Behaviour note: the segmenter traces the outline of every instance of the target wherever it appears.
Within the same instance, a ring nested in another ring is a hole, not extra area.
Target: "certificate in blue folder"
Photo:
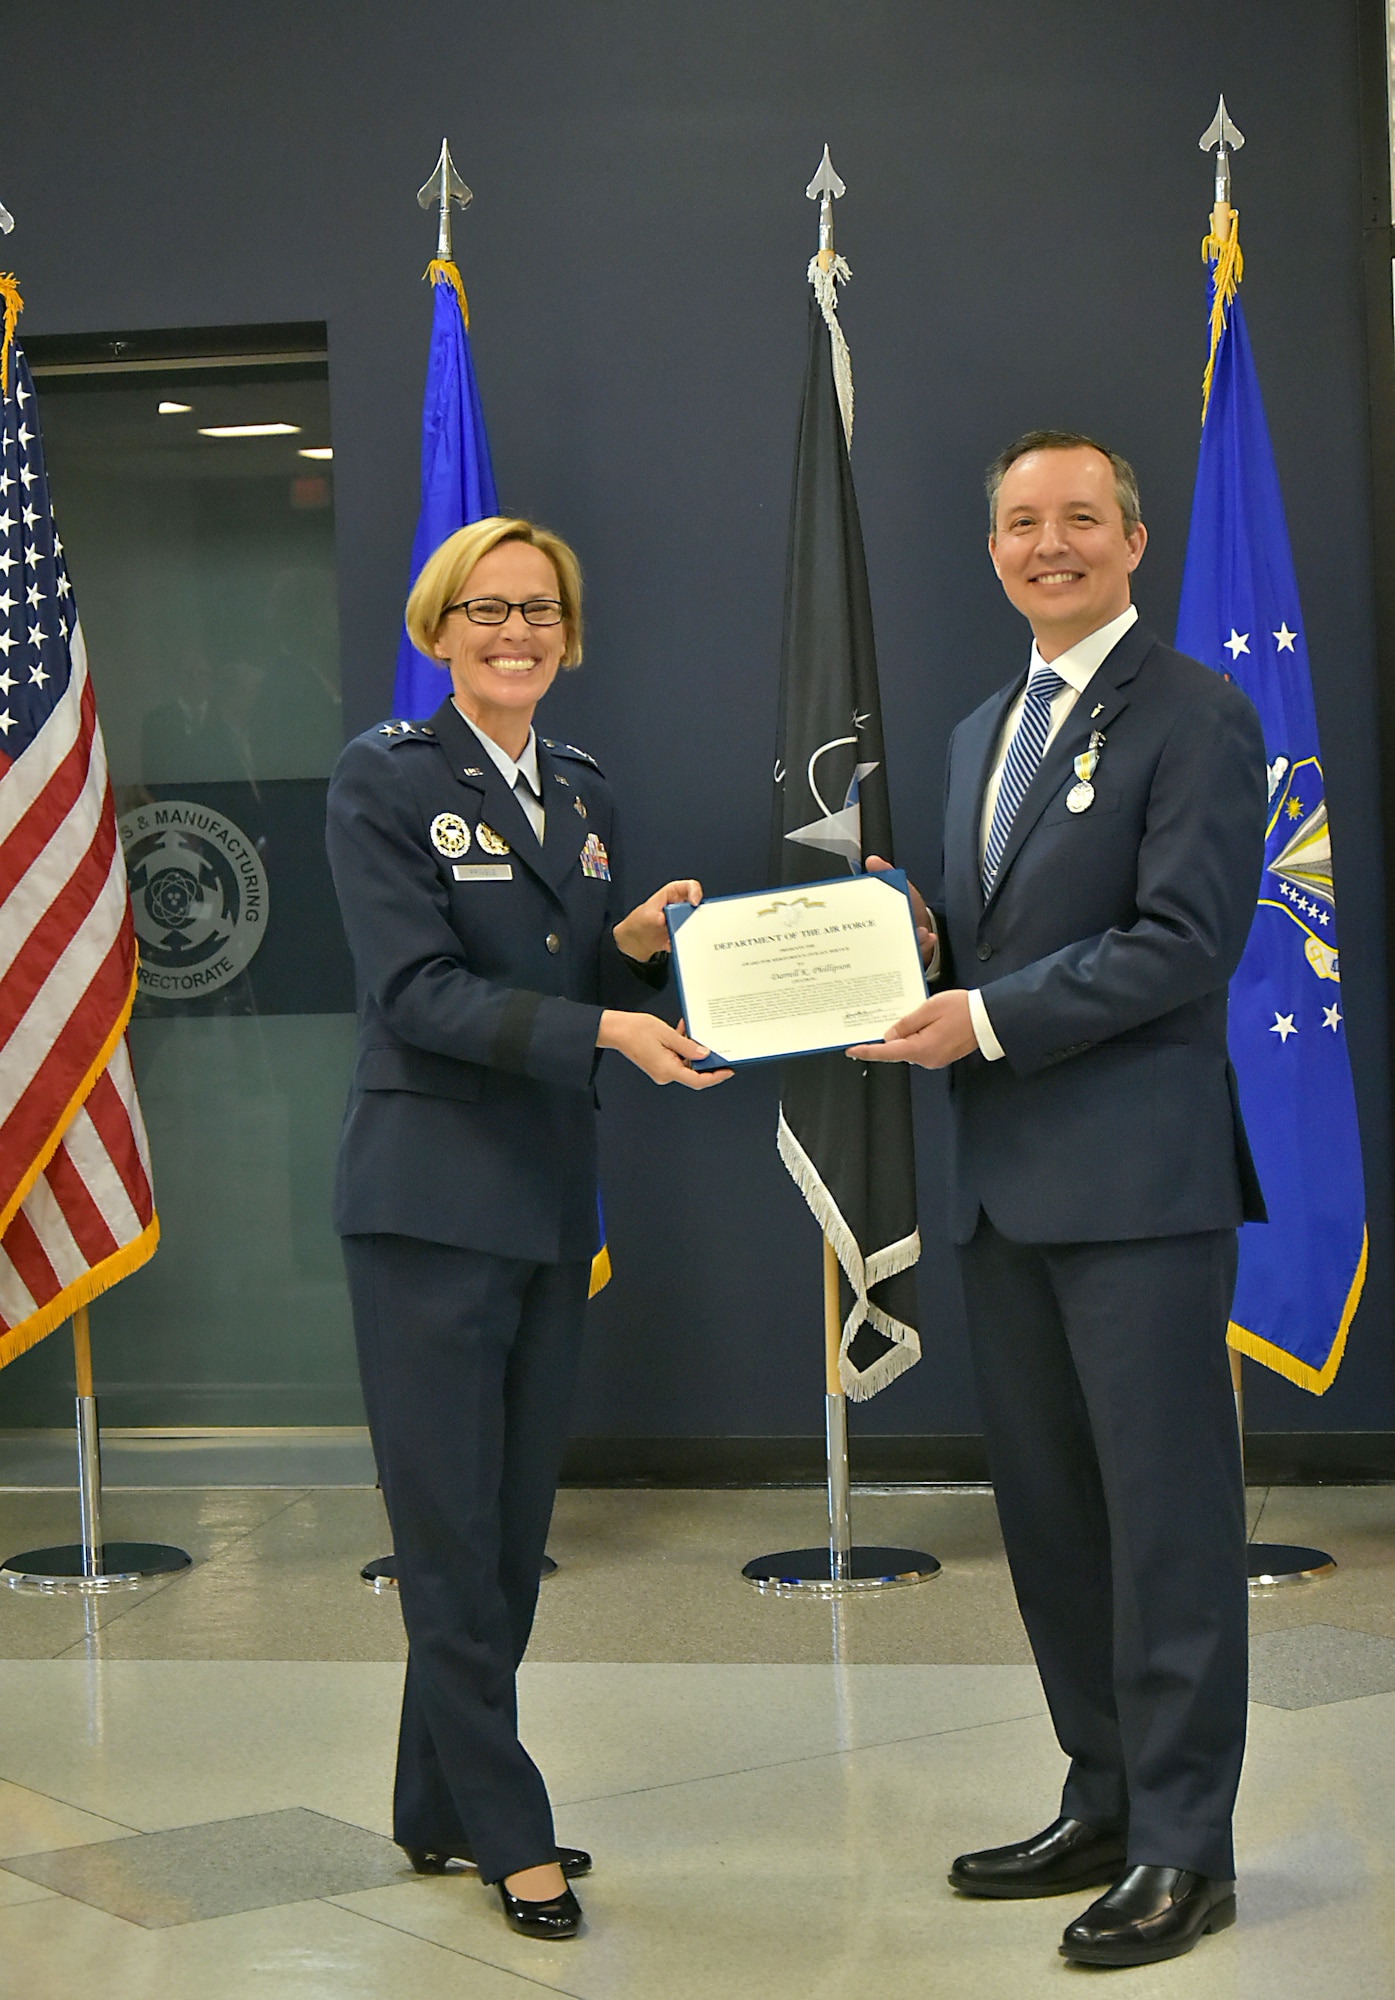
[[[705,899],[700,905],[670,904],[666,915],[687,1034],[713,1051],[697,1068],[722,1068],[837,1050],[881,1038],[889,1027],[924,1000],[927,992],[906,877],[901,870],[890,870],[754,893]]]

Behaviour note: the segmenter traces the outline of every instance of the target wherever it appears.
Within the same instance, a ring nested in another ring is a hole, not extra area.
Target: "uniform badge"
[[[584,819],[587,817],[587,809],[582,799],[578,796],[573,799],[573,806],[578,815]]]
[[[482,819],[476,826],[476,837],[482,852],[499,857],[511,853],[510,844]]]
[[[433,845],[440,854],[449,859],[455,859],[465,854],[471,845],[471,833],[466,821],[456,813],[447,812],[436,815],[430,826],[430,835]]]
[[[610,873],[606,848],[596,832],[588,834],[580,855],[583,874],[592,879],[610,881]]]

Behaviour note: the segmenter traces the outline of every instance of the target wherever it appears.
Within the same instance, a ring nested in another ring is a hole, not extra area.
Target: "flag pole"
[[[831,1583],[846,1583],[851,1575],[852,1548],[846,1402],[840,1375],[841,1318],[839,1300],[839,1264],[830,1238],[823,1236],[823,1284],[826,1382],[825,1387],[829,1525],[829,1575]]]
[[[924,1581],[940,1572],[937,1559],[918,1550],[854,1545],[851,1531],[847,1399],[842,1370],[844,1334],[840,1262],[826,1226],[821,1235],[822,1245],[826,1466],[829,1532],[827,1546],[780,1552],[744,1564],[742,1576],[760,1590],[777,1594],[801,1593],[837,1597],[852,1591],[865,1591]],[[843,440],[850,442],[853,398],[850,360],[836,315],[836,281],[848,273],[835,251],[834,204],[846,192],[825,146],[821,163],[805,194],[819,204],[818,249],[808,270],[828,333],[833,383]],[[854,871],[861,868],[860,831],[857,846],[846,857]],[[858,779],[879,768],[872,763],[857,767]]]
[[[435,282],[449,282],[458,300],[462,319],[468,329],[468,311],[462,282],[453,261],[451,206],[464,210],[472,201],[474,196],[457,171],[445,135],[435,168],[416,194],[417,205],[424,210],[437,209],[437,240],[435,257],[428,266],[426,275]],[[368,1561],[361,1568],[360,1577],[376,1592],[396,1591],[398,1582],[395,1552]],[[394,691],[395,712],[410,715],[418,712],[408,702],[398,705],[398,691]],[[544,1579],[555,1573],[557,1565],[550,1557],[544,1556],[541,1573]],[[493,489],[491,476],[483,512],[492,512]],[[412,648],[404,633],[401,652],[412,658]],[[422,560],[431,553],[434,541],[422,549]],[[438,529],[436,539],[445,539]],[[402,675],[399,655],[399,682]],[[452,526],[463,525],[457,519]]]
[[[8,1559],[0,1569],[0,1583],[56,1594],[73,1591],[89,1594],[138,1585],[148,1578],[175,1573],[191,1566],[191,1557],[182,1548],[161,1544],[103,1539],[99,1424],[93,1380],[88,1307],[77,1307],[72,1319],[76,1388],[76,1419],[81,1543],[30,1550]]]
[[[1215,284],[1211,315],[1210,348],[1203,384],[1203,424],[1209,397],[1218,346],[1225,326],[1226,292],[1239,283],[1238,211],[1232,203],[1231,166],[1233,154],[1245,145],[1245,137],[1230,117],[1222,93],[1213,120],[1198,142],[1203,153],[1215,152],[1213,202],[1204,253],[1214,270]],[[1309,1546],[1258,1542],[1247,1539],[1247,1571],[1250,1590],[1314,1580],[1332,1574],[1338,1565],[1329,1553]],[[1228,1350],[1243,1473],[1245,1445],[1243,1355],[1232,1346]]]

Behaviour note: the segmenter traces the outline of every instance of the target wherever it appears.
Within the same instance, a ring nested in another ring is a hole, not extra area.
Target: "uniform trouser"
[[[400,1604],[409,1644],[394,1801],[394,1837],[405,1846],[471,1853],[487,1881],[555,1858],[551,1808],[541,1775],[518,1740],[515,1677],[531,1627],[566,1429],[589,1277],[589,1263],[539,1264],[383,1233],[343,1238],[365,1402],[397,1559]]]
[[[1235,1232],[1095,1244],[1026,1245],[1008,1241],[982,1216],[960,1258],[990,1469],[1014,1585],[1060,1744],[1071,1760],[1061,1807],[1063,1815],[1127,1831],[1129,1863],[1181,1867],[1219,1878],[1234,1877],[1231,1819],[1244,1748],[1247,1690],[1247,1593],[1243,1480],[1225,1337],[1236,1267]]]

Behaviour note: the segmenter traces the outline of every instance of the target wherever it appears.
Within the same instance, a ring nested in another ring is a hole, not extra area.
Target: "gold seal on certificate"
[[[833,1050],[873,1040],[925,998],[926,988],[905,878],[901,871],[889,871],[669,907],[668,918],[687,1033],[710,1048],[725,1066]]]

